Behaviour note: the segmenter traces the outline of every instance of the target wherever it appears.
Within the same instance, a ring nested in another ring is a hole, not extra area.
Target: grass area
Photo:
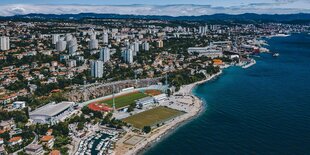
[[[184,112],[169,108],[161,106],[160,106],[137,114],[126,118],[122,120],[132,125],[137,128],[141,129],[145,126],[153,126],[157,125],[174,118],[180,115],[184,114]]]
[[[141,99],[142,98],[147,97],[149,96],[145,94],[140,92],[136,92],[134,93],[127,94],[120,96],[116,97],[115,99],[115,103],[116,109],[128,106],[133,103],[135,103],[135,100]],[[106,104],[110,107],[114,106],[113,105],[113,99],[109,99],[109,100],[102,101],[101,103],[105,103]]]

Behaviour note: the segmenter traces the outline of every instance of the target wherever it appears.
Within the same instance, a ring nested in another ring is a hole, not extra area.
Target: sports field
[[[149,96],[145,94],[140,92],[133,92],[135,93],[131,93],[120,96],[115,97],[115,105],[116,109],[128,106],[133,103],[135,103],[135,99],[136,100]],[[109,99],[107,100],[99,102],[102,103],[106,104],[110,107],[114,106],[113,105],[113,99]]]
[[[159,90],[145,90],[144,93],[150,95],[151,96],[155,96],[163,93]]]
[[[151,126],[151,127],[169,120],[174,118],[180,115],[184,114],[184,112],[169,108],[161,106],[154,108],[137,114],[126,118],[122,120],[132,125],[137,128],[141,129],[145,126]]]

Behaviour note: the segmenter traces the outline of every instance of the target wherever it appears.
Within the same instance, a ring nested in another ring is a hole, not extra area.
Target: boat
[[[275,53],[274,52],[273,57],[277,57],[281,54],[278,53]]]
[[[250,59],[252,60],[241,67],[244,69],[248,68],[256,64],[256,61],[254,59]]]

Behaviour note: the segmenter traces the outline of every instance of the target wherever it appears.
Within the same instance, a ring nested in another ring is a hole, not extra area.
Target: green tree
[[[151,132],[151,127],[149,126],[144,126],[142,130],[143,132],[147,133]]]

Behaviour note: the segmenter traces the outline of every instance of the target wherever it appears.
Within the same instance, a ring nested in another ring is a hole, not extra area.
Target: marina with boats
[[[114,146],[115,142],[118,140],[119,132],[114,130],[104,129],[100,131],[99,131],[92,135],[87,137],[84,139],[80,141],[78,151],[74,154],[77,155],[106,155],[113,154]]]

